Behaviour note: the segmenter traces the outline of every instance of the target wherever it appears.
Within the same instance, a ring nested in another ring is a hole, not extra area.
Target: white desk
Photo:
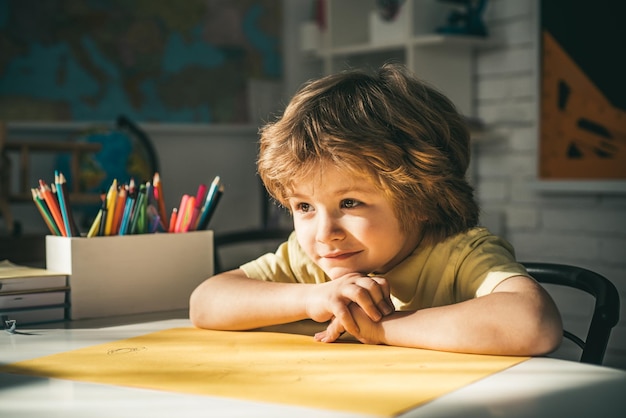
[[[446,395],[406,413],[400,417],[488,417],[492,416],[521,417],[622,417],[626,408],[626,371],[546,358],[534,358]],[[106,417],[266,417],[354,417],[358,415],[337,412],[213,397],[187,395],[114,386],[0,373],[0,417],[61,417],[65,418]],[[131,337],[165,329],[190,325],[189,320],[180,318],[101,328],[95,326],[77,328],[78,324],[70,324],[71,329],[56,329],[49,327],[38,329],[24,329],[18,335],[0,331],[0,364],[6,364]],[[376,395],[372,394],[373,403]]]

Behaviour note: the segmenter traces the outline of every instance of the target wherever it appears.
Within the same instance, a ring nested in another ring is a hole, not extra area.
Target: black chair
[[[273,243],[277,244],[288,239],[292,229],[284,229],[276,227],[277,228],[262,228],[216,234],[214,238],[214,269],[216,274],[237,266],[224,266],[221,257],[221,251],[227,247],[246,244],[245,245],[256,244]]]
[[[216,233],[214,237],[214,268],[215,274],[238,267],[237,263],[228,265],[223,262],[222,255],[227,252],[227,249],[235,250],[239,250],[246,246],[252,245],[256,246],[254,252],[249,259],[241,259],[237,262],[246,262],[251,260],[264,253],[267,248],[271,248],[272,251],[276,249],[280,243],[286,241],[293,230],[290,216],[286,210],[280,208],[269,195],[267,191],[259,179],[257,178],[260,196],[260,215],[261,223],[258,227],[254,227],[243,230],[223,232]]]
[[[558,264],[535,262],[522,262],[529,274],[540,283],[571,287],[586,292],[595,297],[595,303],[591,322],[584,340],[568,331],[564,330],[564,337],[572,341],[581,348],[582,352],[579,362],[594,364],[602,364],[612,329],[619,321],[620,301],[618,290],[607,278],[595,272],[575,266]]]

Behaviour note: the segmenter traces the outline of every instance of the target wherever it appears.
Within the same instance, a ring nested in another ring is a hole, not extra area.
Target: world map
[[[251,82],[262,80],[276,81],[281,78],[280,29],[280,2],[275,0],[188,0],[182,1],[140,0],[0,0],[0,119],[10,121],[110,121],[122,114],[134,120],[145,122],[249,123],[248,99]]]

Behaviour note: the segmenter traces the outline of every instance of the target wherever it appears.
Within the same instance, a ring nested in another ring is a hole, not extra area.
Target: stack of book
[[[17,265],[7,260],[2,260],[0,264],[0,316],[2,320],[0,329],[4,328],[5,322],[9,320],[15,320],[19,326],[58,321],[69,319],[69,290],[68,275],[44,269]]]

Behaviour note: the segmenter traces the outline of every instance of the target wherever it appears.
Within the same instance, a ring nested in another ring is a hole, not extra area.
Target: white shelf
[[[342,56],[357,55],[370,54],[380,52],[384,52],[396,50],[402,50],[407,48],[407,43],[403,42],[404,43],[376,44],[366,43],[323,49],[319,49],[319,55],[323,57]]]
[[[482,49],[492,47],[498,44],[495,40],[488,38],[457,35],[427,34],[414,37],[406,41],[402,41],[378,44],[370,43],[366,43],[326,48],[321,48],[317,51],[317,55],[321,57],[357,55],[368,54],[382,52],[404,50],[411,47],[429,47],[452,48],[461,48]]]
[[[403,4],[399,17],[391,24],[376,19],[377,5],[376,0],[327,0],[326,15],[326,28],[319,35],[319,47],[313,50],[313,56],[317,57],[322,74],[330,74],[349,68],[363,67],[374,68],[391,61],[403,63],[418,76],[438,88],[454,102],[460,112],[468,116],[474,116],[473,90],[474,66],[474,50],[494,47],[498,43],[493,39],[486,37],[442,34],[436,32],[436,28],[444,23],[451,8],[442,2],[419,0],[406,0]]]
[[[533,183],[533,188],[540,193],[553,194],[626,194],[626,181],[620,180],[584,180],[538,180]]]
[[[477,49],[482,49],[495,46],[498,42],[490,37],[485,37],[458,35],[430,34],[415,36],[410,40],[410,44],[417,47],[457,47]]]

